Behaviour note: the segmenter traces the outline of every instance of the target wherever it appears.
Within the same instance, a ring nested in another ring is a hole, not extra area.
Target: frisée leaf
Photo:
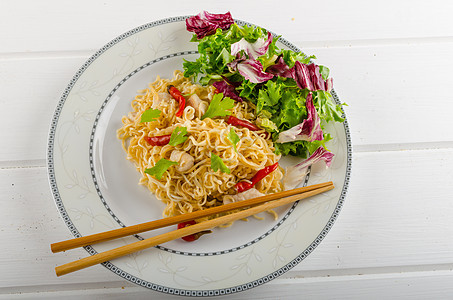
[[[308,94],[306,101],[306,106],[308,117],[301,123],[285,131],[279,133],[276,143],[284,143],[299,140],[305,140],[310,142],[316,140],[323,140],[323,132],[321,128],[321,120],[318,115],[312,101],[312,94]]]
[[[184,76],[192,77],[203,85],[212,84],[227,97],[221,103],[218,95],[214,97],[203,118],[230,115],[226,99],[250,102],[255,110],[255,124],[268,132],[274,143],[276,153],[284,155],[293,155],[305,158],[327,142],[332,137],[322,130],[327,122],[344,122],[341,105],[335,103],[331,93],[333,81],[329,76],[330,70],[326,67],[313,63],[315,56],[309,56],[298,50],[281,49],[276,45],[280,38],[257,26],[232,24],[227,28],[217,28],[201,38],[194,35],[191,41],[198,43],[199,58],[194,62],[184,61]]]

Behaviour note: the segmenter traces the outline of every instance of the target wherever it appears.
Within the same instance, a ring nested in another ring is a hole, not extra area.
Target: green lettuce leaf
[[[267,118],[258,117],[260,118],[257,118],[257,124],[259,127],[264,129],[269,132],[278,132],[278,128],[276,124],[269,119]]]
[[[235,57],[231,55],[231,44],[235,43],[243,38],[251,43],[255,42],[260,36],[267,36],[267,31],[263,28],[252,26],[240,26],[235,23],[227,30],[223,30],[218,28],[214,34],[208,35],[199,40],[195,34],[190,41],[198,43],[198,51],[200,56],[197,60],[193,62],[185,60],[183,63],[184,72],[184,76],[188,77],[192,76],[203,85],[207,85],[214,80],[220,80],[222,74],[229,75],[229,70],[227,64],[233,61]],[[275,53],[275,41],[271,48]]]
[[[327,80],[329,76],[330,71],[329,68],[321,65],[319,65],[319,70],[321,75],[324,80]]]
[[[314,98],[314,104],[317,111],[321,118],[325,121],[331,121],[342,122],[345,120],[342,116],[343,112],[342,111],[341,105],[334,104],[333,99],[330,93],[326,91],[318,91],[313,92]]]
[[[279,55],[283,55],[282,56],[286,64],[291,68],[293,67],[297,60],[304,64],[308,64],[312,59],[316,59],[316,57],[314,56],[308,56],[301,52],[295,52],[291,50],[283,49],[279,52]]]
[[[274,141],[277,139],[278,133],[291,128],[303,122],[307,117],[305,103],[309,90],[299,88],[298,83],[290,76],[275,76],[271,79],[261,83],[252,83],[237,71],[229,67],[230,63],[235,61],[237,57],[231,55],[231,45],[244,38],[249,43],[254,43],[259,38],[267,38],[267,30],[256,26],[240,26],[234,22],[228,30],[217,29],[215,33],[199,39],[194,35],[191,41],[198,43],[199,58],[194,61],[184,61],[184,74],[187,78],[191,76],[203,85],[210,84],[214,81],[226,80],[233,84],[240,97],[255,104],[257,119],[253,121],[260,127],[271,133]],[[256,58],[265,70],[270,66],[275,65],[277,61],[287,64],[289,68],[293,68],[297,62],[304,64],[310,64],[316,57],[286,49],[279,49],[276,44],[279,38],[274,37],[266,53]],[[318,90],[313,92],[313,103],[319,116],[324,124],[331,121],[344,122],[342,108],[334,102],[331,94],[327,91]],[[331,138],[329,134],[324,133],[322,141],[309,142],[305,141],[298,141],[279,144],[275,144],[276,152],[285,155],[293,155],[307,158],[307,153],[311,153]],[[202,119],[208,117],[212,118],[230,115],[230,110],[235,102],[229,98],[223,99],[219,96],[215,96]],[[319,66],[319,71],[323,80],[328,80],[330,70],[324,66]],[[236,146],[236,137],[230,132],[228,139]],[[220,169],[221,160],[216,167]]]
[[[258,114],[265,107],[273,107],[278,104],[281,98],[281,87],[275,82],[271,80],[268,80],[264,86],[264,88],[259,90],[256,111]]]

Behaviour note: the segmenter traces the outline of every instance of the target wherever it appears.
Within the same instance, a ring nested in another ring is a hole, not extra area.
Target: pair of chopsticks
[[[75,248],[94,244],[164,227],[212,215],[240,209],[247,208],[243,210],[189,226],[149,238],[107,251],[56,267],[56,275],[60,276],[139,251],[173,240],[189,235],[193,234],[257,214],[287,204],[331,190],[335,187],[332,182],[327,182],[277,193],[233,203],[228,204],[194,212],[166,218],[109,231],[51,244],[51,251],[55,253]]]

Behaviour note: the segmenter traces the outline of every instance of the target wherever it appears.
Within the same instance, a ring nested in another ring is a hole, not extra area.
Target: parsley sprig
[[[157,109],[153,109],[151,108],[142,113],[140,123],[156,121],[155,120],[160,117],[161,111]]]
[[[160,180],[165,172],[173,165],[177,165],[179,163],[172,161],[163,158],[159,160],[154,167],[145,169],[145,173],[155,177],[156,179]]]
[[[187,132],[187,128],[185,127],[181,127],[177,126],[173,131],[170,138],[169,145],[174,146],[183,143],[188,139]]]
[[[205,113],[201,118],[201,120],[208,118],[221,117],[231,115],[231,111],[230,111],[234,106],[234,100],[228,97],[223,98],[223,93],[219,93],[214,95],[208,108]]]
[[[229,133],[227,137],[229,141],[233,144],[233,149],[234,147],[235,152],[237,152],[237,144],[240,140],[239,136],[238,136],[233,128],[231,128]]]
[[[224,163],[221,158],[213,153],[211,153],[211,168],[216,172],[219,170],[224,173],[230,174],[231,172],[231,171]]]

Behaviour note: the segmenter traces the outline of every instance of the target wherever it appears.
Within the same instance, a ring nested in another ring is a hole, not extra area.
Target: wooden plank
[[[400,151],[364,153],[355,153],[353,163],[350,189],[343,208],[335,225],[322,243],[303,263],[295,267],[295,271],[302,271],[309,276],[311,271],[333,269],[335,274],[349,274],[353,272],[368,272],[367,268],[383,268],[403,271],[405,266],[414,266],[414,271],[444,269],[451,271],[453,258],[453,240],[449,237],[453,236],[453,200],[453,149],[432,150]],[[330,274],[327,270],[324,274]]]
[[[402,44],[394,43],[349,46],[345,44],[303,49],[309,54],[315,54],[319,64],[323,64],[329,67],[334,81],[334,87],[343,102],[349,104],[345,108],[350,124],[354,146],[375,145],[396,144],[419,143],[449,141],[453,140],[451,113],[453,98],[449,85],[443,83],[447,75],[442,75],[444,69],[449,70],[453,68],[453,60],[448,59],[453,48],[453,41],[448,40],[444,42],[416,41],[408,41]],[[399,149],[408,149],[403,145]]]
[[[8,147],[0,147],[0,153],[1,161],[22,160],[33,160],[45,158],[48,131],[55,108],[66,86],[79,68],[85,61],[86,57],[70,57],[63,58],[59,57],[53,58],[46,57],[41,59],[24,59],[0,60],[0,121],[2,145],[8,145]]]
[[[60,240],[73,237],[61,219],[51,196],[45,167],[32,168],[0,169],[0,205],[2,209],[2,218],[0,218],[0,270],[2,270],[0,277],[0,287],[23,286],[45,284],[87,283],[92,282],[118,280],[118,277],[101,266],[96,266],[86,272],[75,274],[66,278],[57,278],[53,269],[58,265],[87,256],[86,250],[77,249],[56,255],[50,252],[50,243]]]
[[[228,4],[205,0],[193,2],[172,0],[165,3],[166,10],[144,0],[126,4],[122,1],[96,2],[86,0],[68,3],[51,0],[42,1],[24,0],[4,2],[0,11],[0,19],[5,26],[0,26],[0,36],[9,42],[0,44],[0,52],[63,51],[98,49],[115,37],[140,25],[172,16],[195,14],[203,10],[219,13],[230,11],[235,18],[244,20],[266,27],[293,42],[339,40],[385,39],[452,36],[451,15],[453,3],[447,0],[427,1],[392,1],[388,0],[376,2],[350,1],[338,1],[332,0],[310,3],[299,1],[291,1],[279,10],[264,9],[275,4],[271,2],[231,0]]]
[[[355,153],[351,185],[342,211],[331,231],[314,252],[282,278],[302,277],[308,278],[365,274],[369,275],[389,272],[451,270],[453,240],[447,238],[453,235],[452,219],[453,209],[453,190],[453,149],[400,151],[365,153]],[[19,291],[24,287],[38,285],[56,285],[81,283],[122,281],[116,275],[98,266],[59,278],[54,275],[54,266],[87,256],[84,250],[76,250],[58,254],[50,253],[49,244],[70,237],[69,232],[60,218],[54,205],[47,182],[46,169],[39,168],[26,168],[0,169],[0,203],[3,213],[0,219],[1,236],[0,269],[4,270],[0,276],[0,286],[13,288]],[[11,256],[19,250],[26,255]]]
[[[53,272],[54,266],[86,256],[86,252],[80,249],[56,255],[50,253],[49,244],[71,236],[58,214],[48,188],[45,161],[48,125],[59,97],[72,76],[89,55],[120,34],[140,25],[170,16],[193,14],[203,10],[220,13],[230,9],[234,17],[262,25],[292,41],[306,52],[316,54],[319,62],[331,68],[336,91],[350,106],[346,108],[355,150],[351,187],[339,218],[326,238],[306,260],[276,280],[246,292],[233,295],[227,299],[368,299],[449,299],[453,294],[452,214],[453,210],[453,134],[450,114],[453,104],[448,82],[453,63],[450,58],[453,49],[452,2],[447,0],[381,1],[373,3],[355,0],[340,1],[328,0],[317,2],[290,1],[279,7],[269,1],[242,1],[232,0],[227,3],[204,0],[194,1],[171,0],[161,4],[142,0],[127,4],[123,1],[96,2],[85,0],[73,2],[19,0],[2,2],[0,12],[0,35],[3,41],[0,45],[0,125],[2,129],[0,153],[0,201],[2,216],[0,223],[0,299],[78,299],[82,298],[109,299],[140,298],[177,299],[181,298],[149,291],[125,281],[99,265],[58,279]]]
[[[433,272],[407,273],[391,273],[380,276],[370,276],[364,275],[328,277],[309,279],[303,278],[277,279],[266,284],[247,291],[228,295],[227,298],[232,300],[249,299],[362,299],[449,299],[453,293],[453,287],[451,283],[453,276],[452,271],[435,271]],[[181,297],[156,292],[137,286],[123,285],[119,282],[116,286],[99,284],[98,287],[89,287],[77,285],[58,287],[38,292],[33,292],[33,287],[26,292],[16,293],[11,293],[0,295],[0,299],[81,299],[109,299],[107,300],[128,298],[135,299],[153,299],[172,300],[181,299]],[[36,291],[41,288],[35,287]]]

